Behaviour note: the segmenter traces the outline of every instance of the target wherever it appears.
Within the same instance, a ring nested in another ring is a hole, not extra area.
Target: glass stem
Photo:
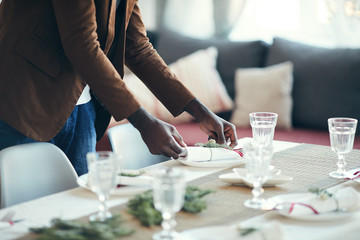
[[[338,154],[338,163],[337,161],[338,171],[340,173],[344,173],[346,172],[345,169],[346,164],[345,159],[345,155],[343,154]]]
[[[176,225],[176,221],[174,219],[174,213],[168,212],[163,212],[162,215],[163,220],[161,224],[161,225],[163,229],[166,233],[170,233]]]
[[[254,202],[258,202],[260,199],[260,197],[264,191],[261,184],[259,183],[261,182],[254,182],[253,184],[253,188],[252,192],[253,196],[253,200]]]
[[[101,221],[103,221],[107,219],[107,213],[108,209],[107,204],[107,196],[102,194],[98,196],[98,197],[100,201],[99,210],[99,217]]]

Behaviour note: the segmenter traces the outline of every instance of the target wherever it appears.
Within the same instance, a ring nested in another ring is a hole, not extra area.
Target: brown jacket
[[[97,104],[97,123],[98,137],[102,136],[108,124],[110,117],[109,113],[117,120],[121,120],[129,116],[139,108],[139,104],[135,98],[128,90],[122,79],[125,64],[137,75],[162,102],[174,116],[180,114],[187,103],[191,101],[194,97],[177,79],[150,44],[147,37],[136,0],[123,0],[116,11],[116,0],[3,0],[0,5],[0,118],[25,135],[38,141],[46,141],[52,138],[59,132],[74,108],[84,86],[88,84],[101,104]]]

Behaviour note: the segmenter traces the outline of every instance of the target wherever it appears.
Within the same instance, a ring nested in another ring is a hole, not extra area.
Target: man
[[[17,144],[36,141],[48,141],[57,145],[66,153],[79,175],[87,172],[85,153],[95,150],[96,139],[100,139],[107,128],[111,114],[118,121],[127,118],[141,134],[151,153],[165,155],[177,159],[186,145],[174,127],[150,115],[142,108],[123,82],[124,64],[138,76],[175,117],[183,111],[189,112],[200,123],[200,128],[221,144],[230,139],[232,147],[237,143],[235,128],[232,124],[218,117],[197,100],[181,83],[165,64],[149,42],[136,0],[121,0],[117,6],[116,0],[3,0],[0,5],[0,149]],[[89,91],[88,85],[92,91],[91,98]]]

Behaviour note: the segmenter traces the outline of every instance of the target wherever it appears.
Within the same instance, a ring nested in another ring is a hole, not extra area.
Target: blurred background
[[[309,44],[326,47],[360,47],[360,0],[139,0],[139,5],[148,30],[154,30],[165,28],[175,31],[181,34],[197,38],[227,38],[236,41],[260,39],[270,43],[275,36]]]
[[[274,37],[281,37],[296,41],[324,47],[346,47],[355,48],[360,46],[360,0],[139,0],[139,4],[148,30],[156,30],[160,28],[166,28],[187,36],[198,38],[226,38],[235,41],[260,39],[270,43]]]

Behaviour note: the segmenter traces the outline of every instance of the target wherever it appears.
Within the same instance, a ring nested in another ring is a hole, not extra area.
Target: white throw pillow
[[[218,51],[215,47],[209,47],[209,48],[197,51],[178,60],[169,66],[183,84],[205,105],[212,111],[216,113],[232,110],[234,104],[227,92],[216,67]],[[133,73],[125,75],[124,80],[128,87],[133,93],[142,106],[151,114],[160,119],[172,123],[188,122],[193,120],[192,116],[185,112],[175,118],[170,113],[162,104],[151,92]]]
[[[235,101],[235,110],[234,110],[230,121],[238,127],[250,127],[249,118],[249,113],[254,112],[274,112],[278,114],[277,128],[289,129],[292,128],[292,121],[291,117],[292,107],[293,104],[291,95],[293,83],[293,64],[290,62],[285,62],[279,64],[263,68],[249,68],[237,69],[235,75],[235,88],[236,92]]]

